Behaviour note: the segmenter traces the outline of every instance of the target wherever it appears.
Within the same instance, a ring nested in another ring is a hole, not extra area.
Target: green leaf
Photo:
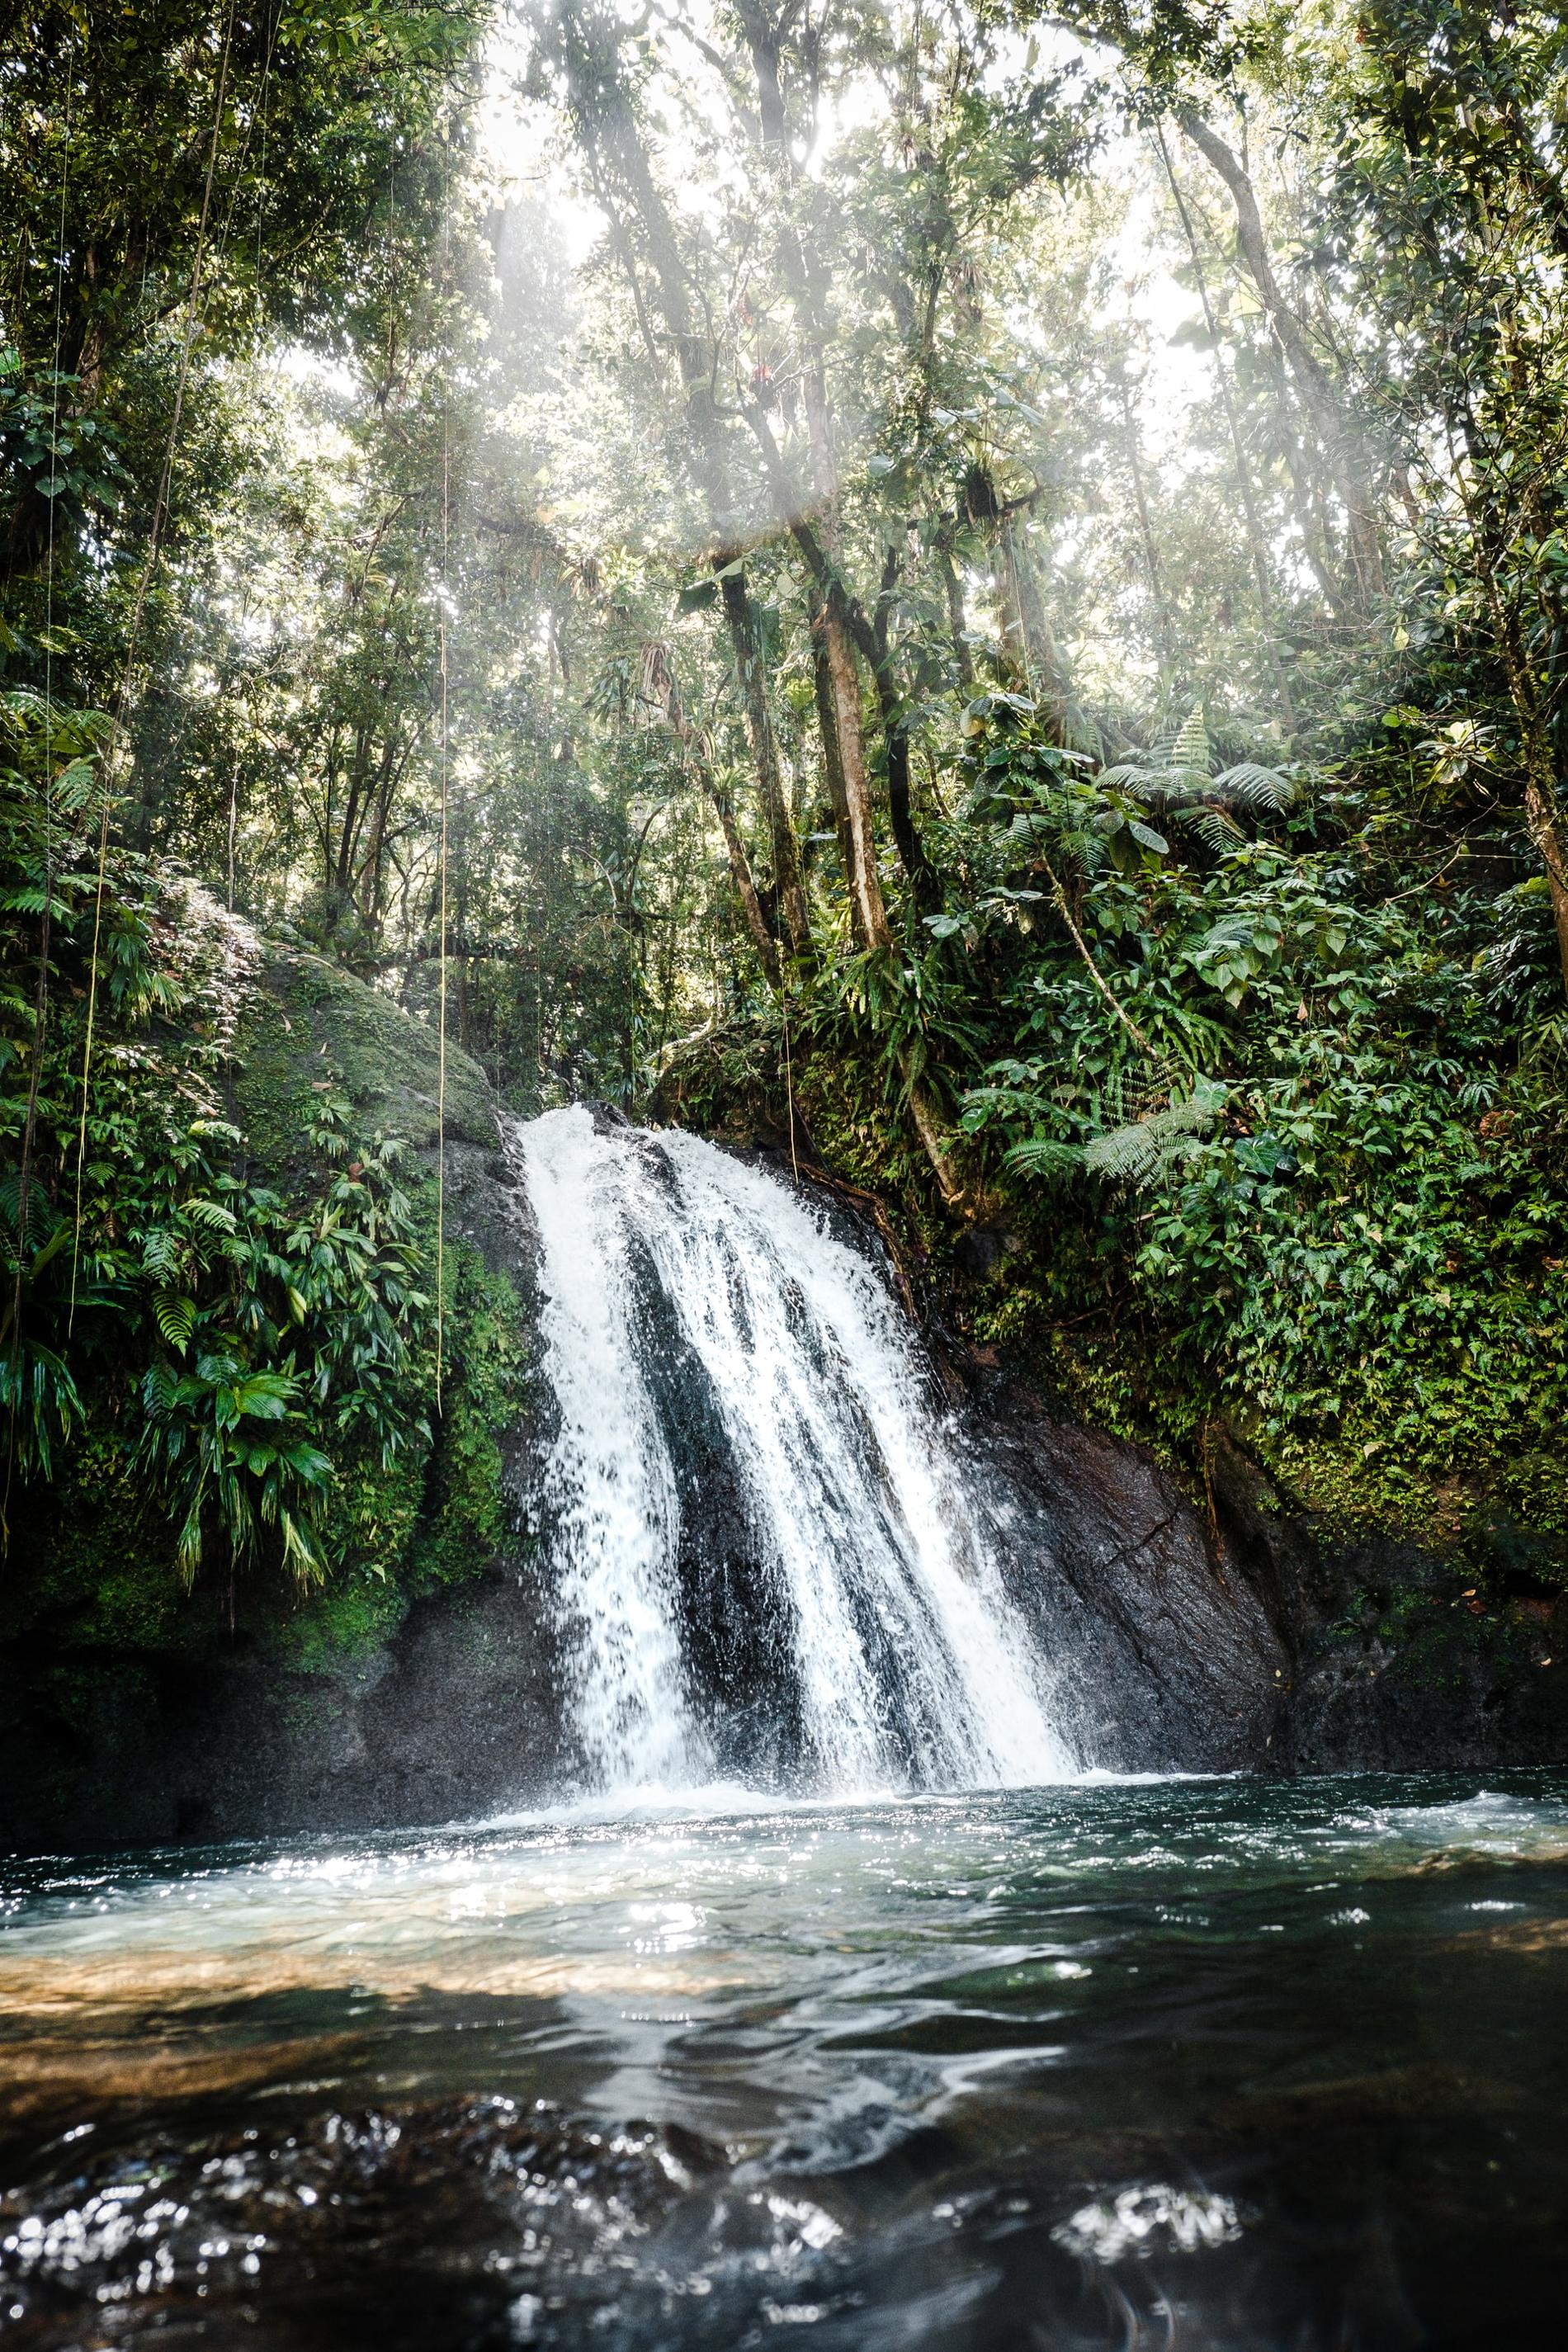
[[[154,1318],[160,1332],[166,1343],[183,1353],[195,1328],[197,1311],[195,1299],[188,1295],[162,1292],[153,1300]]]

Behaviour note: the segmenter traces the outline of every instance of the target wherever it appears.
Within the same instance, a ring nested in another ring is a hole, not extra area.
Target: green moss
[[[1374,1643],[1386,1656],[1383,1671],[1411,1690],[1456,1691],[1472,1684],[1479,1673],[1494,1685],[1508,1685],[1537,1672],[1543,1662],[1542,1629],[1508,1609],[1491,1605],[1480,1586],[1464,1584],[1461,1565],[1434,1560],[1395,1585],[1357,1591],[1322,1637],[1325,1648],[1365,1651]]]
[[[332,1091],[347,1100],[369,1125],[402,1137],[416,1153],[433,1152],[440,1129],[441,1092],[437,1039],[384,996],[321,958],[296,950],[271,950],[241,1022],[234,1098],[250,1153],[265,1167],[284,1168],[300,1155],[301,1132],[321,1096]],[[489,1145],[495,1134],[484,1076],[466,1054],[447,1049],[444,1129],[448,1139]]]
[[[471,1249],[460,1246],[448,1254],[450,1293],[450,1356],[442,1402],[441,1444],[431,1465],[426,1510],[409,1555],[408,1580],[412,1591],[426,1591],[464,1581],[481,1571],[512,1532],[500,1435],[518,1419],[530,1358],[526,1319],[513,1283],[503,1274],[490,1274]]]
[[[206,1640],[212,1611],[205,1596],[194,1598],[179,1576],[171,1530],[146,1505],[141,1482],[118,1431],[99,1426],[89,1431],[68,1456],[56,1486],[25,1499],[15,1533],[11,1575],[5,1580],[0,1633],[8,1636],[42,1627],[68,1646],[163,1654],[193,1651]]]
[[[105,1366],[90,1387],[88,1426],[63,1453],[54,1482],[22,1493],[14,1509],[10,1573],[0,1586],[0,1636],[25,1641],[42,1631],[58,1651],[95,1661],[60,1681],[52,1705],[63,1726],[123,1666],[132,1703],[141,1664],[180,1654],[195,1662],[236,1633],[288,1673],[356,1675],[388,1640],[416,1597],[482,1573],[510,1534],[500,1441],[520,1412],[528,1358],[526,1318],[511,1282],[488,1272],[474,1249],[450,1237],[444,1252],[446,1374],[438,1411],[432,1317],[423,1309],[397,1381],[396,1416],[340,1426],[334,1404],[318,1412],[308,1434],[331,1458],[331,1573],[309,1591],[275,1568],[229,1578],[215,1552],[191,1587],[178,1570],[171,1523],[148,1499],[147,1475],[132,1453],[142,1417],[122,1365]],[[436,1262],[437,1186],[433,1160],[440,1127],[437,1041],[385,998],[313,955],[266,950],[243,998],[232,1054],[218,1074],[242,1175],[290,1201],[317,1202],[349,1159],[321,1156],[325,1106],[344,1137],[399,1136],[413,1150],[400,1171],[426,1292]],[[458,1051],[447,1055],[445,1132],[449,1143],[494,1146],[495,1127],[482,1073]],[[127,1055],[117,1084],[135,1112],[155,1111],[182,1058],[172,1037],[156,1053]]]
[[[293,1605],[279,1608],[265,1627],[265,1645],[279,1666],[308,1674],[342,1674],[362,1666],[395,1632],[407,1610],[409,1595],[395,1579],[362,1567],[345,1570]]]

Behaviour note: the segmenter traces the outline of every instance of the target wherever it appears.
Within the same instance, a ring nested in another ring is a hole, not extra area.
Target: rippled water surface
[[[0,1937],[1,2333],[26,2346],[635,2347],[1175,2347],[1253,2352],[1556,2341],[1568,2276],[1568,1779],[1512,1776],[1266,1784],[1195,1780],[773,1809],[739,1796],[373,1839],[10,1866]]]

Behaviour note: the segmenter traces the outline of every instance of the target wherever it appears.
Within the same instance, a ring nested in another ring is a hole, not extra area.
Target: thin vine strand
[[[438,1022],[436,1309],[436,1402],[438,1415],[442,1408],[444,1369],[445,1153],[447,1042],[448,932],[448,817],[449,691],[447,597],[448,582],[450,504],[449,426],[450,370],[444,367],[442,395],[441,563],[438,625],[440,715],[439,761]],[[447,149],[442,141],[442,230],[443,294],[450,303],[450,203]]]

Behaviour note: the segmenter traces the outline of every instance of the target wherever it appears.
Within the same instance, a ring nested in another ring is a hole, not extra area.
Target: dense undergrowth
[[[738,1135],[767,1126],[894,1205],[941,1313],[1100,1425],[1151,1443],[1204,1499],[1215,1445],[1236,1440],[1328,1528],[1417,1537],[1496,1580],[1568,1579],[1568,373],[1563,371],[1567,54],[1558,12],[1526,5],[1494,21],[1436,0],[1275,8],[959,7],[672,11],[668,29],[592,0],[499,8],[323,0],[215,20],[198,0],[87,13],[37,0],[14,47],[0,176],[16,236],[0,287],[0,1358],[12,1562],[26,1553],[74,1625],[204,1626],[255,1606],[306,1657],[374,1640],[423,1589],[468,1575],[505,1532],[498,1438],[525,1368],[521,1310],[467,1249],[445,1251],[447,1374],[437,1397],[433,1140],[381,1066],[433,1055],[438,1022],[515,1112],[593,1095]],[[524,185],[483,149],[505,120],[531,160]]]
[[[793,1097],[808,1139],[839,1173],[902,1198],[910,1231],[976,1343],[1001,1344],[1100,1423],[1155,1444],[1201,1490],[1207,1447],[1223,1426],[1257,1454],[1296,1502],[1339,1528],[1403,1533],[1516,1570],[1568,1578],[1568,1493],[1561,1477],[1568,1384],[1568,1042],[1543,883],[1521,864],[1514,839],[1468,811],[1459,845],[1426,874],[1410,802],[1442,800],[1441,746],[1409,709],[1392,715],[1383,745],[1316,771],[1212,767],[1201,723],[1120,782],[1054,746],[1022,698],[993,695],[979,708],[960,812],[939,835],[947,905],[889,956],[826,969],[795,1025]],[[782,1035],[770,1008],[672,1056],[663,1096],[684,1114],[718,1126],[758,1112],[787,1125]],[[941,1217],[918,1151],[888,1148],[912,1037],[952,1111],[975,1226],[964,1238]]]
[[[77,1643],[160,1646],[209,1634],[215,1613],[290,1626],[288,1649],[316,1662],[387,1632],[421,1591],[473,1574],[501,1540],[504,1507],[494,1434],[523,1349],[515,1296],[461,1244],[446,1253],[447,1377],[438,1400],[435,1345],[435,1184],[403,1138],[368,1123],[362,1105],[386,1084],[371,1043],[355,1053],[355,1007],[343,983],[298,962],[281,996],[264,982],[268,951],[251,930],[177,871],[116,849],[99,869],[99,723],[89,715],[52,733],[48,794],[36,786],[44,752],[35,705],[21,696],[6,702],[0,873],[7,971],[22,980],[47,898],[50,1019],[34,1084],[33,1003],[15,979],[5,1000],[0,1110],[12,1168],[0,1196],[0,1376],[6,1408],[9,1582],[38,1622],[69,1620]],[[317,1045],[308,1013],[324,1000],[332,1034]]]

